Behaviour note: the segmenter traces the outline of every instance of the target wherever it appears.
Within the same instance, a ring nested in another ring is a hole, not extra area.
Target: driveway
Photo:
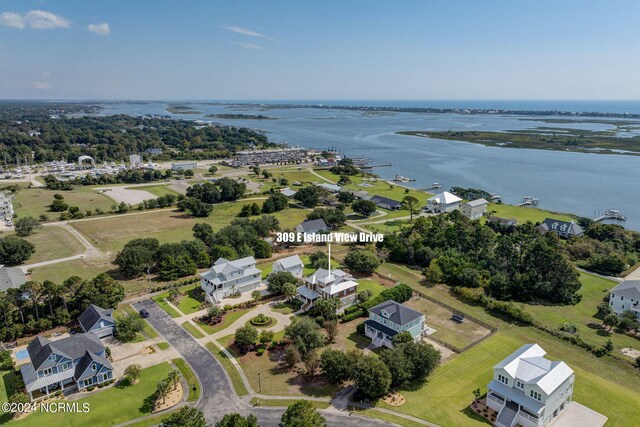
[[[260,427],[276,427],[284,410],[277,408],[254,408],[243,402],[236,396],[224,370],[214,357],[186,331],[181,327],[163,310],[151,300],[145,300],[134,304],[136,310],[145,309],[151,314],[147,319],[158,332],[177,350],[193,369],[201,384],[202,393],[196,407],[203,411],[209,423],[216,423],[225,413],[236,412],[244,414],[253,413],[259,420]],[[355,427],[380,426],[388,426],[390,423],[353,415],[322,411],[329,425],[338,427],[351,426]]]

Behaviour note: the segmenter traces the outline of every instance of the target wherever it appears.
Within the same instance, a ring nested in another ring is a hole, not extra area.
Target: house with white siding
[[[489,407],[498,412],[495,425],[499,427],[511,427],[518,424],[524,427],[542,427],[548,425],[560,415],[572,400],[575,376],[573,370],[562,361],[553,361],[544,357],[546,353],[538,344],[526,344],[496,365],[494,367],[494,376],[488,387],[486,402]]]
[[[298,278],[302,278],[304,268],[304,264],[298,255],[295,255],[288,257],[277,260],[272,264],[272,272],[286,272],[291,273],[294,277]]]
[[[460,209],[462,214],[467,217],[473,220],[481,218],[487,211],[488,201],[483,198],[473,200],[465,203],[461,205]]]
[[[217,304],[224,298],[240,293],[249,292],[258,288],[261,284],[261,272],[256,266],[256,260],[252,257],[247,257],[231,261],[224,258],[219,258],[207,272],[201,274],[201,287],[205,293],[207,300],[213,304]]]
[[[450,212],[459,208],[460,204],[463,200],[461,198],[447,191],[446,191],[432,197],[427,200],[427,203],[424,209],[429,212],[438,213]]]
[[[629,310],[635,313],[636,317],[640,319],[640,280],[625,280],[620,283],[614,288],[610,292],[609,304],[613,312],[617,314],[621,314],[624,312]]]

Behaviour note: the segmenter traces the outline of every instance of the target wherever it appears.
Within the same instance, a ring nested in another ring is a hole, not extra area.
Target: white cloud
[[[238,42],[237,44],[243,48],[246,49],[262,49],[262,46],[256,44],[243,42]]]
[[[34,89],[45,90],[50,89],[52,86],[50,82],[46,81],[36,81],[32,82],[32,87],[36,88]]]
[[[105,36],[110,34],[110,27],[108,23],[101,23],[97,24],[89,24],[87,27],[88,31],[89,31],[98,35]]]
[[[17,13],[11,12],[3,12],[0,16],[0,24],[5,26],[22,29],[25,27],[25,24],[23,16]]]
[[[63,17],[47,11],[39,10],[32,10],[23,15],[13,12],[3,12],[0,16],[0,25],[3,25],[15,28],[22,29],[29,27],[32,29],[43,30],[61,28],[69,28],[71,24],[71,21]]]
[[[222,28],[232,32],[248,36],[255,37],[263,38],[269,40],[274,41],[276,40],[267,35],[258,32],[233,25],[228,25],[230,26],[223,26]]]

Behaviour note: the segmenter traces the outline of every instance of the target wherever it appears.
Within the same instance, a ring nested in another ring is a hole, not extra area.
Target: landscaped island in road
[[[489,146],[580,152],[608,154],[640,155],[640,136],[620,138],[604,132],[592,132],[587,130],[546,127],[540,127],[532,130],[497,132],[460,131],[446,131],[442,132],[428,131],[402,131],[397,134],[421,137],[477,143]]]

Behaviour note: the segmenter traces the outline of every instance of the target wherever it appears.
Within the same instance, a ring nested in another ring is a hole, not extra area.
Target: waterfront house
[[[535,229],[544,235],[548,232],[553,232],[557,234],[562,238],[577,237],[581,236],[583,233],[583,229],[574,221],[564,221],[551,218],[545,218],[542,224],[538,225]]]
[[[78,318],[79,323],[82,329],[86,333],[90,332],[94,333],[101,338],[111,335],[115,332],[115,320],[113,316],[113,309],[104,309],[98,306],[92,304],[82,312]]]
[[[340,302],[339,312],[343,311],[345,307],[352,305],[356,302],[356,295],[358,284],[351,275],[341,270],[330,270],[330,264],[328,269],[321,268],[317,270],[310,276],[304,279],[304,285],[297,288],[298,298],[303,304],[302,310],[308,310],[319,299],[339,298]]]
[[[487,211],[488,201],[483,198],[478,199],[474,200],[462,204],[460,209],[462,214],[467,217],[473,220],[481,218],[485,213]]]
[[[26,281],[26,277],[23,270],[19,268],[13,267],[7,267],[3,265],[0,265],[0,291],[5,292],[11,288],[20,288]]]
[[[402,203],[398,201],[378,195],[374,195],[371,199],[378,207],[390,210],[397,210],[401,208]]]
[[[317,184],[317,186],[326,190],[331,193],[336,193],[341,191],[342,189],[341,187],[335,184],[323,183],[319,183],[321,184]]]
[[[505,218],[499,217],[492,215],[491,214],[487,220],[487,222],[493,222],[499,224],[503,226],[508,227],[516,226],[517,224],[517,220],[512,218]]]
[[[301,233],[312,234],[328,231],[328,227],[323,219],[319,218],[320,219],[308,220],[304,221],[296,227],[296,231]]]
[[[439,213],[450,212],[459,208],[459,206],[462,200],[461,198],[447,191],[446,191],[432,197],[428,199],[425,208],[426,211],[435,213]]]
[[[626,311],[631,310],[640,320],[640,280],[624,280],[611,290],[609,300],[609,304],[614,313],[621,314]]]
[[[541,427],[550,424],[567,406],[571,402],[575,375],[572,369],[562,361],[551,361],[543,356],[547,353],[537,344],[526,344],[509,356],[494,366],[493,380],[487,386],[487,405],[499,413],[495,423],[498,427],[510,427],[518,424],[524,427]]]
[[[247,257],[231,261],[220,257],[207,272],[201,274],[201,287],[205,293],[207,300],[213,304],[219,303],[221,299],[240,293],[247,292],[254,290],[261,285],[261,272],[256,266],[256,260],[252,257]]]
[[[304,264],[298,255],[295,255],[277,260],[272,264],[272,272],[286,272],[291,273],[294,277],[298,278],[302,278],[303,274]]]
[[[392,338],[402,332],[409,332],[416,341],[420,340],[424,332],[425,320],[425,316],[421,313],[405,306],[392,300],[388,300],[369,309],[369,318],[365,323],[365,335],[371,339],[374,346],[379,347],[384,346],[389,348],[393,347]]]
[[[353,195],[355,199],[362,200],[370,200],[371,198],[367,191],[363,190],[351,190],[347,189],[346,191]]]
[[[27,346],[30,362],[20,367],[26,390],[32,401],[47,396],[52,392],[73,388],[82,389],[109,381],[114,378],[112,365],[107,358],[105,347],[98,336],[93,333],[80,333],[53,342],[42,336],[37,337]]]

